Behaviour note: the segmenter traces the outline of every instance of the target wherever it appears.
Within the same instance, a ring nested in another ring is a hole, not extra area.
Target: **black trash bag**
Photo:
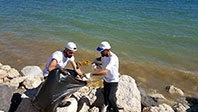
[[[53,69],[49,74],[47,78],[43,84],[39,89],[35,97],[32,102],[33,106],[41,112],[56,112],[56,109],[66,96],[71,94],[75,92],[79,89],[87,84],[87,81],[84,81],[76,79],[75,76],[78,74],[74,72],[76,71],[66,69],[70,74],[70,75],[63,73],[62,73],[60,69]]]

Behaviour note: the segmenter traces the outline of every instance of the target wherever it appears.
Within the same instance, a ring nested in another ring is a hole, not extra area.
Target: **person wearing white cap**
[[[102,64],[104,68],[104,70],[99,71],[95,71],[91,73],[87,74],[84,75],[88,77],[89,79],[90,75],[104,75],[104,92],[105,104],[107,108],[107,112],[108,110],[109,112],[112,107],[114,112],[119,112],[115,100],[115,92],[116,94],[119,78],[119,74],[118,70],[119,66],[119,61],[117,56],[112,52],[110,50],[111,47],[109,43],[103,40],[97,49],[97,51],[101,53],[101,57],[95,59],[94,63],[97,61],[102,61]]]
[[[51,70],[55,69],[56,68],[60,68],[62,71],[63,69],[67,64],[69,62],[71,63],[73,68],[77,73],[78,75],[83,76],[83,75],[80,69],[79,69],[74,61],[75,60],[74,55],[74,54],[77,50],[77,47],[75,43],[73,42],[68,42],[66,45],[64,50],[54,52],[50,57],[51,58],[49,58],[44,70],[43,71],[44,78],[46,78]]]

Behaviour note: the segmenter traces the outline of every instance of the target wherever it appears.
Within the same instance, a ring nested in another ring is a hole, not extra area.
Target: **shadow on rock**
[[[186,101],[190,104],[190,108],[188,110],[187,108],[187,112],[198,112],[198,98],[196,98],[186,97]]]
[[[44,83],[41,83],[38,87],[31,89],[26,90],[24,93],[28,98],[33,99],[37,93],[39,89],[42,85]]]
[[[95,94],[96,98],[96,99],[93,103],[90,108],[94,107],[94,106],[99,108],[99,111],[101,112],[102,108],[103,110],[104,102],[104,97],[103,92],[104,94],[104,88],[98,88]]]
[[[15,112],[20,104],[24,96],[23,96],[20,94],[18,93],[14,93],[16,94],[13,94],[11,101],[11,103],[10,108],[8,112]],[[36,88],[30,89],[29,89],[24,92],[24,94],[26,98],[30,98],[30,99],[34,98],[34,97],[36,94],[39,88],[41,87],[42,83]]]

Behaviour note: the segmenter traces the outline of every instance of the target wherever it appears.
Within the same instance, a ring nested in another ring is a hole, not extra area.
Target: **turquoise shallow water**
[[[58,44],[65,44],[65,42],[72,41],[76,42],[78,46],[94,53],[97,46],[101,41],[106,40],[110,42],[113,46],[112,50],[119,56],[122,61],[143,63],[161,65],[171,67],[182,70],[198,73],[198,5],[198,1],[194,0],[126,0],[52,0],[48,1],[34,0],[0,0],[0,34],[9,33],[14,34],[17,39],[14,41],[20,41],[24,39],[30,39],[38,41],[53,41]]]

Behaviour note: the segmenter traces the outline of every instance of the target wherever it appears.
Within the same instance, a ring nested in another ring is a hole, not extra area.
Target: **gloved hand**
[[[93,64],[97,63],[99,62],[95,59],[90,63]]]
[[[69,72],[63,69],[60,69],[60,73],[61,72],[67,75],[71,75]]]
[[[87,78],[89,78],[93,75],[90,73],[86,73],[85,76]]]

